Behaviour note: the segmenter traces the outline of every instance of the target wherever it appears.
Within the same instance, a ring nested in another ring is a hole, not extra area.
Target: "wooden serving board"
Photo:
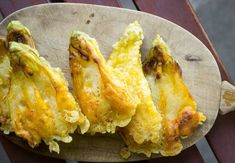
[[[156,16],[140,12],[117,8],[82,4],[47,4],[29,7],[18,11],[12,14],[2,21],[0,25],[0,35],[6,35],[6,26],[12,20],[19,20],[29,28],[33,36],[37,48],[40,54],[44,57],[55,67],[60,67],[65,74],[66,79],[71,83],[68,60],[68,51],[69,39],[72,31],[76,29],[86,32],[91,36],[97,39],[102,53],[106,59],[112,49],[112,45],[119,40],[127,25],[133,21],[138,20],[144,31],[145,40],[142,49],[142,59],[144,59],[156,34],[160,34],[171,48],[174,58],[177,59],[182,69],[184,80],[198,104],[198,110],[202,112],[206,115],[207,119],[206,123],[198,129],[192,137],[183,141],[184,149],[188,148],[194,144],[210,130],[216,118],[220,105],[221,79],[218,67],[212,55],[206,47],[195,37],[190,33],[182,28],[166,20]],[[59,143],[61,151],[59,155],[55,153],[50,153],[47,147],[43,144],[33,150],[21,139],[12,134],[7,137],[15,143],[27,149],[40,154],[71,160],[88,161],[126,161],[121,158],[119,154],[120,149],[125,146],[119,135],[98,135],[94,136],[74,134],[72,143],[68,144],[63,143]],[[132,154],[129,160],[137,160],[148,159],[142,155]],[[158,157],[156,154],[152,157]]]

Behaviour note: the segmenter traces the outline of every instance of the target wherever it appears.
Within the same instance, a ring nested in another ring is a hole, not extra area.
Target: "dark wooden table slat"
[[[235,153],[234,155],[235,147],[235,112],[232,112],[225,115],[218,115],[217,119],[213,127],[206,137],[208,142],[216,156],[219,162],[224,163],[230,163],[234,161],[235,159]]]
[[[204,161],[198,150],[195,146],[193,146],[191,147],[186,150],[185,150],[178,155],[173,157],[164,157],[156,159],[150,160],[149,163],[156,163],[154,162],[161,163],[204,163]]]
[[[4,147],[8,155],[11,162],[14,163],[67,163],[64,160],[52,158],[44,156],[39,155],[28,151],[18,146],[11,142],[1,135],[0,136],[0,140]]]
[[[7,16],[13,12],[22,8],[34,5],[45,3],[47,3],[47,0],[0,0],[0,8],[1,14],[5,17]]]
[[[80,3],[93,4],[100,5],[109,6],[118,7],[122,7],[118,0],[64,0],[64,2],[76,3]]]

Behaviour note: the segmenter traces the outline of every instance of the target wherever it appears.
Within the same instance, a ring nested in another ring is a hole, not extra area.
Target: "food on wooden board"
[[[75,97],[80,105],[82,112],[86,115],[90,122],[90,127],[88,132],[92,134],[99,133],[115,133],[117,127],[123,127],[127,125],[130,121],[136,110],[136,108],[139,103],[139,99],[133,90],[132,85],[127,81],[132,79],[132,77],[136,75],[129,72],[124,73],[118,69],[114,70],[111,66],[109,66],[103,57],[100,51],[96,40],[84,33],[79,31],[74,31],[71,36],[69,50],[69,59],[73,88],[73,92]],[[125,78],[128,78],[128,80],[122,80]]]
[[[9,116],[10,116],[9,110],[7,106],[6,99],[7,95],[9,91],[10,85],[10,77],[12,70],[10,63],[9,57],[8,50],[6,46],[6,42],[4,38],[0,38],[0,125],[0,130],[4,131],[5,134],[7,134],[10,132],[11,128]]]
[[[126,29],[124,34],[118,42],[113,46],[113,50],[109,58],[108,62],[114,69],[119,71],[126,75],[120,76],[120,79],[127,82],[132,88],[130,90],[132,94],[136,94],[139,98],[140,102],[137,107],[136,112],[131,121],[126,127],[120,128],[120,132],[123,139],[127,145],[129,151],[139,153],[144,153],[148,156],[151,156],[151,151],[147,151],[146,148],[141,148],[151,144],[156,144],[159,142],[161,130],[161,123],[162,119],[160,113],[156,108],[154,104],[151,96],[151,92],[146,79],[143,72],[142,67],[141,59],[140,48],[142,44],[143,36],[142,29],[137,21],[129,25]]]
[[[68,84],[63,74],[59,68],[53,68],[44,58],[39,55],[30,32],[25,26],[18,21],[13,21],[8,24],[6,41],[0,37],[0,129],[6,134],[12,132],[26,140],[31,147],[35,147],[43,141],[48,145],[50,150],[59,153],[58,140],[69,144],[72,140],[70,134],[75,132],[78,126],[82,134],[86,132],[91,134],[100,133],[120,133],[127,147],[121,150],[122,158],[128,158],[131,152],[144,154],[149,158],[153,152],[165,156],[173,156],[179,154],[183,148],[181,140],[190,137],[198,126],[205,122],[206,118],[202,113],[197,111],[197,106],[195,101],[184,82],[179,64],[172,58],[171,53],[167,45],[159,35],[155,39],[148,55],[142,65],[140,50],[144,38],[142,29],[138,22],[134,22],[128,25],[121,39],[113,46],[113,50],[107,61],[103,58],[95,39],[80,31],[74,31],[70,39],[69,50],[69,62],[72,80],[74,98],[68,89]]]
[[[161,155],[166,156],[173,156],[179,154],[183,148],[180,138],[184,139],[192,135],[195,129],[204,122],[205,122],[206,118],[202,113],[197,111],[197,106],[196,102],[189,91],[184,82],[182,78],[182,73],[179,64],[172,58],[170,50],[167,45],[159,35],[157,35],[156,39],[155,39],[148,55],[143,63],[143,68],[151,90],[154,103],[159,110],[157,110],[161,113],[162,119],[162,129],[160,145],[160,150]],[[146,145],[146,149],[148,149],[148,145]],[[155,151],[153,148],[153,152]]]
[[[81,133],[85,133],[89,127],[89,122],[86,117],[82,114],[79,106],[68,89],[68,84],[59,68],[54,68],[42,57],[40,57],[38,51],[34,48],[34,44],[29,30],[17,21],[12,21],[8,27],[8,34],[7,39],[12,42],[8,42],[10,63],[12,70],[10,76],[10,85],[8,93],[5,95],[7,105],[8,115],[2,114],[0,116],[5,118],[8,122],[9,126],[5,129],[3,124],[1,130],[9,132],[14,132],[19,136],[26,140],[31,147],[35,147],[43,140],[48,145],[50,150],[59,153],[59,146],[57,141],[61,141],[67,143],[71,142],[72,138],[69,134],[74,132],[79,125]],[[26,33],[21,31],[27,31]]]

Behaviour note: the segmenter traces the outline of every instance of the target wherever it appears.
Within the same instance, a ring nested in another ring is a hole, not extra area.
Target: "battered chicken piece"
[[[137,21],[129,25],[126,29],[124,34],[118,42],[113,46],[113,50],[110,56],[108,63],[114,70],[122,72],[123,76],[120,76],[120,79],[126,82],[133,89],[130,89],[131,93],[137,95],[140,100],[140,102],[137,107],[136,112],[131,121],[126,127],[120,128],[120,132],[124,140],[128,147],[128,151],[139,153],[143,153],[150,157],[152,150],[147,150],[146,147],[149,144],[158,144],[161,134],[161,123],[162,119],[160,114],[154,104],[151,96],[151,92],[147,81],[145,77],[142,69],[140,49],[141,45],[142,45],[143,35],[142,29]]]
[[[2,130],[7,134],[11,131],[11,127],[9,117],[9,110],[6,103],[6,98],[9,91],[10,85],[10,77],[12,69],[10,65],[10,59],[9,61],[8,51],[6,47],[6,43],[4,39],[2,38],[0,38],[0,125],[0,130]]]
[[[193,134],[193,131],[201,124],[207,119],[201,112],[196,111],[197,106],[195,101],[183,81],[180,67],[178,63],[172,58],[170,50],[166,44],[159,35],[153,42],[152,48],[150,50],[149,54],[143,64],[144,71],[150,87],[155,105],[160,109],[161,114],[163,118],[162,124],[163,132],[162,136],[160,153],[165,156],[172,156],[176,155],[181,152],[183,147],[181,143],[180,138],[186,138]]]
[[[60,69],[51,67],[48,62],[41,58],[36,50],[31,48],[27,45],[11,41],[9,50],[11,58],[11,65],[13,69],[11,80],[11,85],[9,93],[7,97],[13,129],[17,135],[27,140],[30,146],[34,147],[39,144],[43,140],[48,145],[50,150],[59,153],[59,147],[55,140],[61,141],[68,143],[72,141],[72,137],[68,135],[74,132],[79,124],[82,133],[86,132],[89,127],[89,123],[85,116],[81,113],[78,105],[68,90],[68,85]]]
[[[135,112],[137,104],[139,103],[138,97],[129,90],[133,89],[127,83],[122,81],[122,76],[128,77],[129,74],[125,74],[119,71],[114,71],[112,67],[108,66],[105,60],[100,52],[98,45],[95,39],[91,38],[86,34],[82,32],[78,31],[74,31],[71,37],[69,49],[70,55],[69,54],[70,67],[72,79],[74,96],[78,99],[77,100],[81,107],[82,111],[88,118],[90,122],[90,127],[89,131],[91,134],[100,133],[115,133],[117,127],[123,127],[127,125],[130,121]]]
[[[7,134],[12,131],[13,131],[11,123],[9,108],[6,103],[6,98],[9,91],[10,85],[10,80],[12,68],[11,69],[10,63],[7,46],[10,41],[15,41],[30,45],[33,48],[35,48],[34,42],[31,35],[29,30],[21,23],[18,21],[12,21],[8,24],[7,29],[7,41],[3,40],[5,39],[3,38],[0,39],[0,54],[1,52],[0,59],[0,84],[1,82],[0,91],[0,97],[1,101],[0,108],[0,118],[1,130],[2,130]]]
[[[89,121],[81,112],[80,108],[71,94],[68,90],[68,84],[59,68],[52,68],[48,62],[44,58],[40,57],[36,49],[34,49],[34,44],[31,35],[28,29],[18,22],[15,29],[14,22],[11,22],[8,27],[8,34],[7,39],[12,42],[9,43],[9,48],[10,64],[12,68],[10,83],[10,88],[6,98],[6,100],[9,112],[9,116],[11,127],[11,131],[13,131],[19,136],[26,140],[31,147],[35,147],[43,140],[48,145],[50,150],[59,153],[59,146],[56,141],[61,141],[67,143],[71,142],[72,138],[69,134],[74,132],[79,125],[81,133],[85,133],[89,127]],[[15,41],[19,41],[25,43],[25,44],[14,42]],[[28,31],[26,34],[18,31]],[[20,25],[21,30],[18,30],[18,25]]]

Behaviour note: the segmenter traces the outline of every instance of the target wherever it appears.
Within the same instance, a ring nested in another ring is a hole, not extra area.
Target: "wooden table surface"
[[[135,5],[138,10],[146,12],[163,17],[181,26],[189,31],[202,41],[206,45],[213,55],[217,62],[220,70],[223,81],[224,80],[232,82],[222,63],[218,55],[203,29],[188,0],[133,0]],[[235,129],[234,125],[235,119],[235,112],[233,112],[223,116],[219,115],[211,131],[207,134],[206,138],[216,157],[219,162],[225,163],[230,162],[235,159],[235,153],[234,155],[235,147]],[[7,140],[0,133],[0,139],[12,163],[32,163],[30,162],[39,163],[64,163],[66,161],[42,156],[27,151],[15,145]],[[141,161],[144,162],[154,162],[163,163],[167,162],[182,163],[199,163],[204,162],[203,159],[195,145],[180,153],[182,154],[174,157],[164,158],[160,158],[148,161]],[[3,17],[5,17],[11,13],[21,8],[38,4],[44,3],[48,3],[48,0],[0,0],[0,11]],[[56,2],[66,2],[85,3],[102,5],[119,7],[123,7],[119,0],[56,0],[50,0]]]

